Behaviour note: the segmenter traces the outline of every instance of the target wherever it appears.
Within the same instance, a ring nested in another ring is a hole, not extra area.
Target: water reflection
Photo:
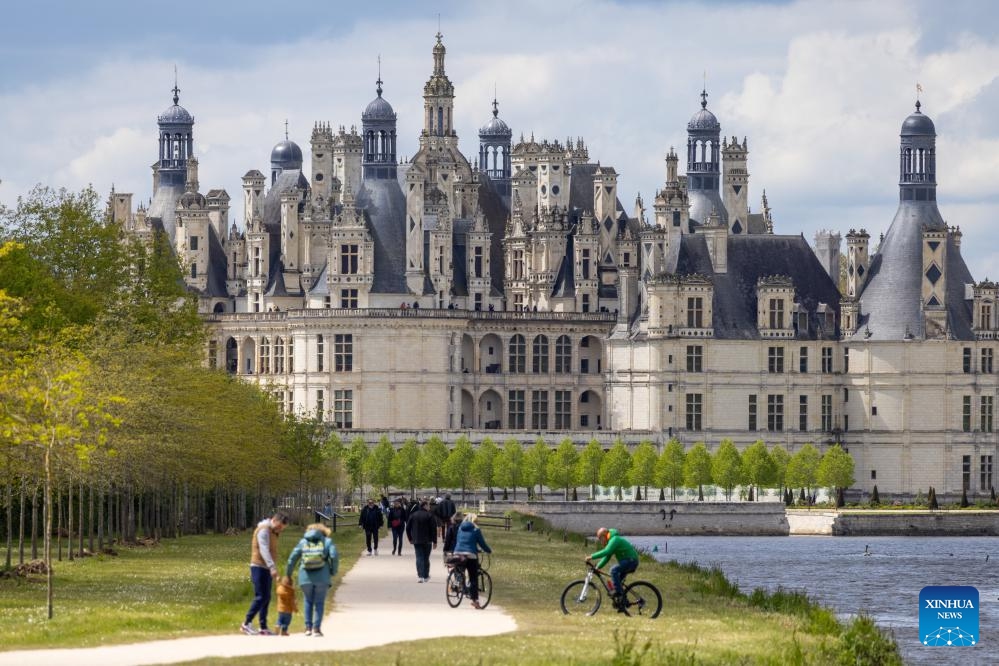
[[[882,626],[893,630],[907,664],[935,664],[972,665],[999,664],[999,586],[994,582],[999,571],[999,537],[674,537],[667,539],[659,537],[633,537],[634,544],[653,553],[660,561],[696,562],[703,566],[717,566],[746,593],[757,587],[773,590],[778,586],[806,591],[810,596],[845,617],[862,612],[870,614]],[[920,645],[918,626],[918,599],[920,589],[927,585],[972,585],[980,592],[980,645],[969,648],[931,648]]]

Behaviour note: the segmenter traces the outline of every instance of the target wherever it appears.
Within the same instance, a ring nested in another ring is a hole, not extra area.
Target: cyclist
[[[473,608],[478,609],[484,608],[478,602],[479,592],[478,588],[479,570],[478,549],[488,553],[492,552],[485,540],[480,529],[477,525],[477,514],[468,512],[458,528],[456,540],[454,547],[454,555],[463,556],[470,596]]]
[[[614,587],[614,595],[619,596],[623,590],[622,579],[624,575],[635,572],[639,563],[638,553],[632,544],[619,534],[618,530],[601,527],[596,532],[596,541],[602,548],[588,557],[587,562],[600,559],[595,568],[600,569],[608,563],[612,557],[617,557],[617,564],[611,568],[611,575]]]

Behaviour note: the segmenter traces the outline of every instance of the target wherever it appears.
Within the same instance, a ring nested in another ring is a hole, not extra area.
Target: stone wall
[[[787,536],[789,531],[784,505],[776,502],[730,503],[639,502],[591,501],[567,502],[529,502],[497,501],[481,503],[489,514],[499,514],[511,510],[544,518],[555,528],[583,534],[593,534],[600,526],[613,527],[628,535],[666,535]]]
[[[963,510],[945,512],[933,511],[852,512],[848,511],[840,512],[832,526],[832,534],[840,536],[999,536],[999,511],[983,511]]]

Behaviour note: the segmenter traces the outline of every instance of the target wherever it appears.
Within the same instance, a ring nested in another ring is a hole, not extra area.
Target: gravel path
[[[353,650],[392,643],[447,636],[485,636],[517,630],[515,620],[494,602],[485,610],[473,610],[466,598],[458,609],[451,609],[445,601],[444,584],[446,573],[439,550],[431,554],[431,580],[423,585],[417,582],[413,550],[408,544],[403,556],[362,556],[335,590],[336,609],[323,620],[323,638],[304,637],[302,615],[297,613],[292,620],[292,635],[287,637],[246,636],[237,632],[242,616],[233,616],[233,635],[217,635],[90,648],[26,650],[0,652],[0,666],[49,666],[53,664],[72,664],[76,666],[123,666],[177,663],[210,657],[234,657],[257,654]],[[269,617],[272,628],[276,623],[276,599],[272,602]]]

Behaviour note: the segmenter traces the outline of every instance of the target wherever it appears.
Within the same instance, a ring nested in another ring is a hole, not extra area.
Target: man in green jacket
[[[597,543],[603,547],[590,556],[587,561],[600,559],[594,566],[599,569],[605,566],[613,556],[617,558],[617,564],[611,568],[611,575],[614,587],[614,595],[620,595],[623,590],[622,577],[637,570],[639,562],[638,554],[633,545],[624,538],[620,536],[618,530],[601,527],[597,530],[596,537]]]

